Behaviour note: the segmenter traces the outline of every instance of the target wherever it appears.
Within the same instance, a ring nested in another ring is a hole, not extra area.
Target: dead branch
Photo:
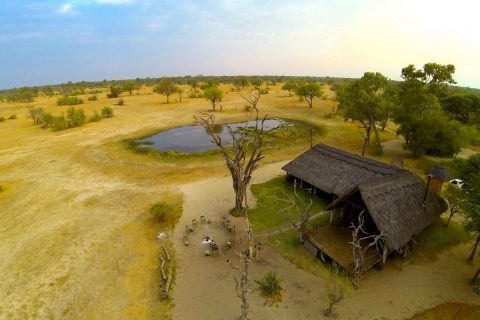
[[[360,278],[363,273],[367,271],[365,262],[373,256],[366,256],[367,252],[373,247],[376,255],[380,257],[374,264],[382,261],[384,253],[383,250],[385,233],[381,232],[380,234],[374,235],[369,234],[368,232],[364,230],[364,210],[358,215],[358,225],[353,224],[349,227],[352,229],[352,241],[348,243],[352,244],[352,250],[354,266],[353,274],[354,272],[354,285],[357,286]],[[368,242],[367,246],[362,244],[362,243]]]

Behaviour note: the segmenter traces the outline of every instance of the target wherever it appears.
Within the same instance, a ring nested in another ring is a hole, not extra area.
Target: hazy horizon
[[[480,88],[480,43],[474,41],[480,22],[475,18],[477,6],[474,1],[460,0],[454,3],[445,1],[388,1],[370,0],[364,1],[344,0],[340,1],[302,0],[296,2],[267,0],[257,3],[252,0],[207,0],[202,2],[190,0],[168,1],[115,0],[19,1],[7,0],[2,3],[0,31],[0,47],[1,89],[34,85],[55,84],[67,82],[113,80],[152,77],[194,75],[278,75],[323,76],[357,78],[367,71],[377,71],[394,80],[400,80],[400,69],[412,63],[419,67],[428,62],[456,65],[454,77],[459,86]]]

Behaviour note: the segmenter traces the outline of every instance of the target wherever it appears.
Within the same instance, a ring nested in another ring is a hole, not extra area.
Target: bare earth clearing
[[[159,242],[155,237],[161,229],[146,212],[150,204],[161,199],[165,192],[184,194],[184,213],[172,235],[177,257],[177,277],[173,292],[174,302],[173,319],[235,319],[239,313],[239,299],[235,296],[233,276],[235,272],[227,262],[228,254],[205,258],[201,244],[201,237],[211,232],[222,243],[229,235],[220,227],[219,220],[234,205],[230,181],[220,159],[204,163],[200,160],[179,163],[160,161],[128,151],[119,141],[160,128],[168,128],[193,122],[192,114],[209,109],[209,104],[201,98],[170,105],[161,104],[164,98],[157,95],[124,96],[126,107],[114,107],[116,117],[65,131],[55,132],[34,127],[27,117],[25,105],[0,104],[0,115],[18,114],[18,119],[0,123],[0,184],[6,190],[0,193],[0,319],[148,319],[169,318],[169,309],[159,301]],[[443,252],[435,261],[404,264],[403,260],[394,261],[381,271],[369,271],[358,290],[352,292],[336,306],[334,313],[341,319],[401,319],[445,301],[457,301],[479,305],[478,297],[469,290],[468,281],[475,267],[464,263],[469,245],[461,245]],[[251,310],[253,319],[319,319],[325,306],[325,281],[295,267],[270,248],[263,247],[258,261],[253,264],[252,279],[259,279],[269,270],[277,270],[284,288],[282,302],[273,306],[264,306],[264,299],[256,292],[252,293]],[[361,147],[361,135],[353,131],[357,127],[344,124],[342,120],[323,120],[323,114],[331,110],[332,100],[317,102],[311,111],[294,97],[289,97],[277,87],[259,103],[271,115],[310,120],[326,127],[327,131],[321,140],[358,152]],[[261,182],[282,174],[281,165],[305,149],[310,142],[306,139],[305,144],[273,152],[255,175],[255,182]],[[233,93],[229,93],[224,103],[224,113],[218,114],[223,120],[242,119],[243,102]],[[191,246],[185,248],[181,242],[184,224],[205,213],[213,223],[202,225],[190,236]],[[55,106],[54,99],[39,98],[35,105],[57,113],[65,108]],[[102,98],[83,107],[89,113],[113,102]],[[236,218],[238,229],[242,223]]]

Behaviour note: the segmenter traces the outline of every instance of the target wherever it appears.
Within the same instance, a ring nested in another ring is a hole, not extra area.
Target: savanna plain
[[[122,94],[123,105],[116,105],[117,99],[107,99],[108,88],[103,88],[96,101],[86,101],[80,106],[88,115],[107,106],[113,108],[114,116],[66,130],[44,130],[34,125],[28,114],[31,108],[40,108],[55,115],[61,114],[67,107],[56,105],[57,97],[40,96],[31,104],[0,102],[0,116],[17,115],[15,119],[0,122],[0,245],[0,319],[235,319],[240,313],[240,301],[235,292],[236,256],[234,251],[206,258],[201,244],[204,234],[215,234],[221,242],[231,236],[221,227],[221,219],[234,205],[234,195],[229,174],[219,153],[186,155],[139,150],[130,141],[164,130],[196,123],[193,115],[212,111],[212,104],[206,99],[171,96],[168,105],[164,96],[153,93],[152,87],[143,87],[131,95],[127,92]],[[364,275],[357,289],[343,276],[308,254],[302,246],[291,244],[293,235],[288,228],[271,230],[256,226],[262,249],[251,267],[252,286],[272,269],[277,273],[283,289],[281,297],[275,301],[266,301],[258,289],[250,294],[251,319],[322,319],[328,303],[329,288],[333,283],[342,287],[343,299],[335,305],[331,317],[345,319],[480,319],[479,298],[468,283],[476,267],[466,262],[471,243],[468,235],[437,250],[419,248],[407,258],[395,257],[380,270],[372,269]],[[255,208],[258,194],[254,189],[285,175],[280,167],[310,148],[312,130],[312,143],[325,143],[360,155],[364,139],[359,128],[336,113],[337,103],[335,94],[328,85],[323,85],[324,98],[314,100],[312,108],[280,88],[283,84],[277,83],[261,96],[258,106],[261,115],[301,122],[304,128],[273,139],[260,166],[253,176],[252,189],[248,195],[250,208]],[[425,157],[415,159],[402,149],[393,124],[379,134],[386,153],[378,157],[368,148],[367,156],[393,164],[400,157],[407,168],[425,177],[425,162],[436,160]],[[245,121],[245,100],[229,85],[220,85],[226,95],[214,115],[219,124]],[[161,257],[166,249],[170,252],[169,266],[174,271],[169,298],[161,299],[162,286]],[[201,225],[189,235],[190,246],[185,246],[183,237],[185,226],[202,215],[212,222]],[[148,210],[156,201],[169,205],[168,215],[160,222]],[[235,245],[241,247],[241,218],[230,217],[237,226]],[[454,218],[453,225],[461,228],[460,218]],[[444,231],[443,216],[437,227]],[[239,92],[247,95],[250,87]],[[156,238],[163,231],[165,238]]]

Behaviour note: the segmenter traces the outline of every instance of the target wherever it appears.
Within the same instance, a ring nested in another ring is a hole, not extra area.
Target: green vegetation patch
[[[83,100],[81,98],[74,96],[65,96],[57,99],[57,105],[61,106],[66,105],[74,105],[83,104]]]
[[[430,258],[434,257],[439,252],[449,247],[469,240],[471,236],[464,226],[454,221],[450,221],[448,227],[446,227],[446,218],[441,217],[419,234],[416,238],[417,245],[414,250],[415,254],[423,257]]]
[[[284,217],[279,211],[289,206],[288,204],[278,200],[278,198],[286,198],[285,193],[292,196],[294,195],[294,187],[292,182],[286,180],[285,175],[260,184],[253,185],[251,189],[253,194],[257,200],[256,208],[249,211],[250,221],[255,231],[260,231],[276,227],[289,222]],[[313,203],[310,209],[311,215],[321,212],[327,205],[328,201],[297,187],[297,193],[306,204],[312,199]],[[292,208],[284,212],[292,218],[297,219],[300,218],[296,210]]]
[[[276,249],[276,251],[293,264],[303,270],[323,279],[328,279],[335,282],[342,287],[343,292],[346,293],[351,290],[352,286],[350,280],[342,272],[330,265],[323,263],[307,251],[299,241],[298,233],[294,230],[290,230],[274,235],[267,240],[266,243]]]

